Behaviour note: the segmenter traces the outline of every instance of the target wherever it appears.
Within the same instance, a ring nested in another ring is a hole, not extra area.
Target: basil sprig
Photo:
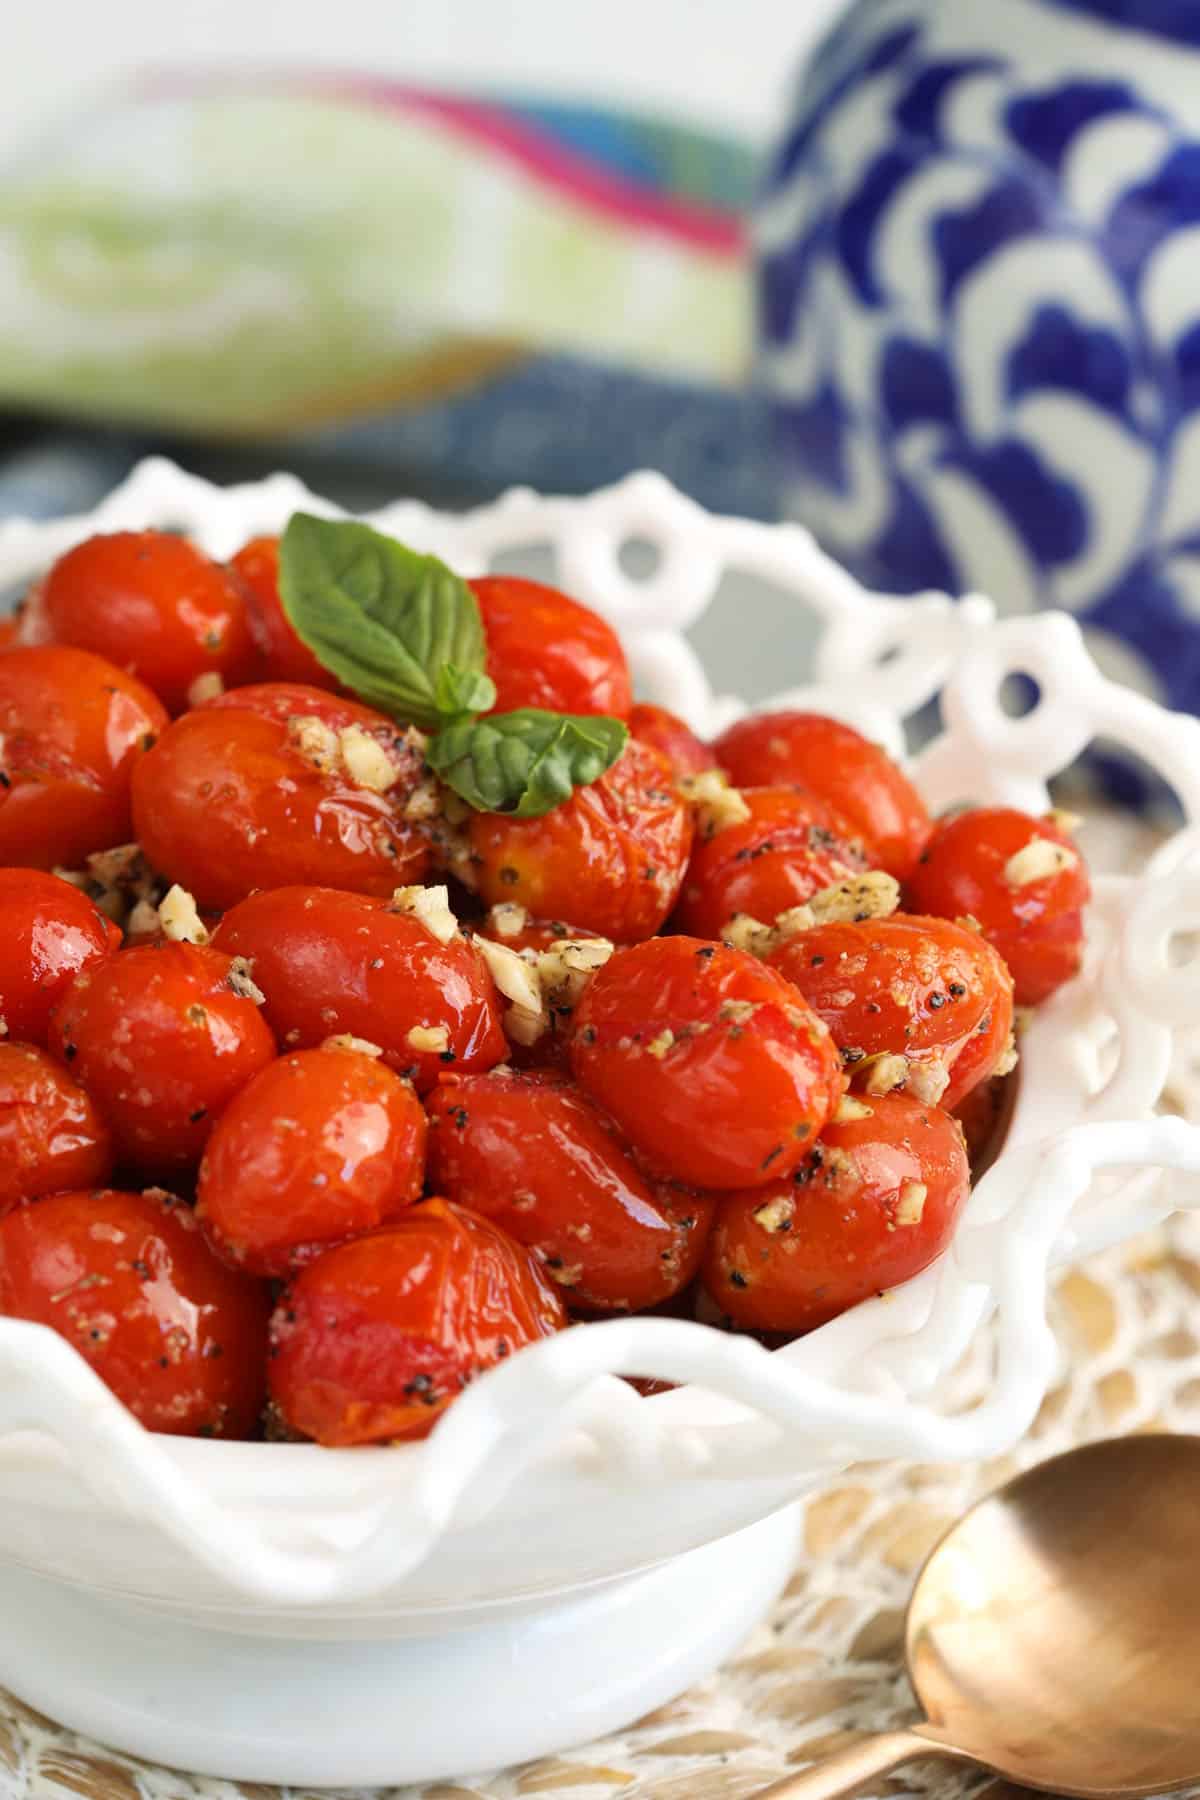
[[[476,597],[468,585],[437,558],[416,552],[359,521],[325,519],[298,512],[290,520],[280,544],[279,589],[283,608],[294,629],[320,663],[363,700],[400,721],[433,732],[425,754],[432,770],[474,809],[526,818],[541,816],[568,799],[575,788],[591,784],[615,762],[627,742],[628,728],[614,717],[569,715],[529,708],[480,718],[496,701],[496,688],[486,671],[486,642]]]

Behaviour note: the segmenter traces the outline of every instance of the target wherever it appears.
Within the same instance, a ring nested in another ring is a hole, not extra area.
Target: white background
[[[455,85],[481,84],[655,107],[672,115],[736,128],[758,143],[772,132],[797,63],[840,0],[0,0],[0,153],[64,118],[107,83],[137,68],[168,61],[339,65]]]

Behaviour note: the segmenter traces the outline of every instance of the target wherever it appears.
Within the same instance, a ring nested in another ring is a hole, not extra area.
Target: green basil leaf
[[[357,520],[328,520],[299,512],[292,517],[281,539],[279,586],[284,611],[300,637],[325,668],[369,704],[401,720],[433,729],[444,716],[438,691],[455,699],[476,678],[472,693],[483,692],[486,646],[477,600],[467,584],[435,557],[418,553]],[[442,682],[447,664],[454,669],[449,686]],[[449,711],[473,710],[456,704]]]
[[[435,703],[440,714],[448,720],[462,714],[487,712],[495,703],[498,692],[492,679],[480,670],[463,669],[452,663],[447,663],[439,670],[435,683]]]
[[[625,747],[629,731],[623,722],[608,716],[568,715],[536,709],[525,709],[449,724],[430,741],[425,758],[441,779],[476,810],[528,818],[542,816],[569,798],[577,787],[589,785],[611,767]]]

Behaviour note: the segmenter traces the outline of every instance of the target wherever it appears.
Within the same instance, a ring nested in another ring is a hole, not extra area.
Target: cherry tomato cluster
[[[846,723],[798,710],[749,717],[708,746],[663,707],[635,702],[622,646],[602,618],[549,586],[500,576],[472,583],[498,709],[538,708],[623,721],[629,738],[609,769],[539,816],[472,810],[435,777],[420,729],[361,703],[299,637],[280,593],[279,540],[258,537],[224,567],[181,538],[146,530],[90,538],[65,554],[30,594],[0,658],[0,1312],[57,1329],[147,1427],[163,1432],[367,1444],[421,1436],[477,1374],[568,1323],[645,1309],[692,1312],[773,1338],[805,1331],[922,1270],[945,1249],[970,1187],[965,1121],[981,1153],[1014,1052],[1014,1009],[1040,1004],[1079,969],[1090,883],[1066,820],[989,807],[933,821],[903,769]]]

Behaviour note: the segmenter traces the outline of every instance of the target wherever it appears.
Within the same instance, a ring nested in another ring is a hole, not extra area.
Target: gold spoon
[[[922,1758],[939,1758],[989,1770],[1020,1786],[1094,1800],[1153,1795],[1200,1783],[1200,1436],[1145,1435],[1091,1444],[1036,1466],[972,1508],[934,1548],[917,1579],[905,1623],[909,1679],[926,1716],[921,1724],[866,1739],[820,1765],[770,1786],[755,1800],[838,1800],[888,1771]]]

